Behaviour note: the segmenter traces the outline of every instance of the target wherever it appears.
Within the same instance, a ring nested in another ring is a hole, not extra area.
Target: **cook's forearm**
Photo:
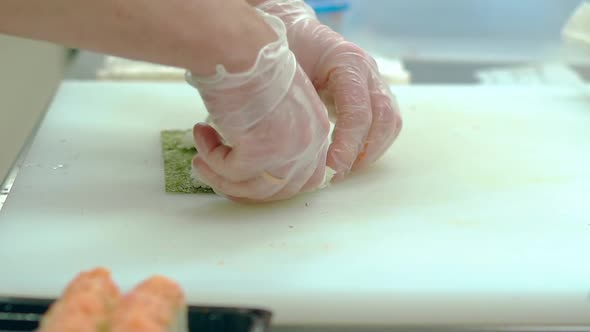
[[[0,33],[57,43],[72,47],[189,69],[198,74],[205,75],[213,73],[216,64],[223,64],[231,71],[242,71],[252,65],[260,48],[276,38],[272,31],[247,3],[242,0],[87,0],[1,0],[0,5]]]

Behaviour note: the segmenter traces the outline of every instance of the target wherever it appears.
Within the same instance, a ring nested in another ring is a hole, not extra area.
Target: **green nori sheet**
[[[195,186],[191,178],[191,163],[193,158],[197,152],[195,148],[189,149],[183,146],[183,138],[186,134],[188,130],[165,130],[161,132],[161,138],[164,162],[165,190],[170,193],[186,193],[190,194],[201,193],[214,193],[212,189],[204,187]]]

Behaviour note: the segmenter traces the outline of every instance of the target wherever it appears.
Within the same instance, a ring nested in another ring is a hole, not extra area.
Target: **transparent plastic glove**
[[[193,161],[193,171],[202,182],[211,187],[215,192],[232,200],[250,202],[263,202],[289,198],[301,192],[314,190],[323,184],[326,174],[326,158],[329,141],[330,124],[326,109],[307,76],[299,66],[288,46],[285,26],[279,18],[259,12],[278,36],[278,40],[264,47],[260,52],[254,66],[247,72],[235,74],[226,72],[223,66],[218,66],[216,75],[212,77],[195,77],[187,72],[187,81],[199,90],[214,126],[197,124],[193,131],[196,148],[199,152]]]
[[[387,151],[401,131],[402,121],[397,104],[388,86],[380,74],[375,60],[359,47],[347,41],[339,34],[319,22],[313,10],[301,0],[268,0],[256,5],[258,9],[281,18],[287,26],[289,43],[298,61],[328,105],[333,103],[336,118],[333,139],[328,152],[327,164],[337,172],[335,179],[340,179],[345,176],[352,170],[363,168],[377,160]]]

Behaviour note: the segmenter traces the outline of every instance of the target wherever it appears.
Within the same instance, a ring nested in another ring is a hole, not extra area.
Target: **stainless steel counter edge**
[[[271,326],[270,332],[490,332],[494,331],[503,332],[590,332],[590,325],[560,325],[532,326],[520,325],[516,326],[506,325],[483,325],[479,326],[473,325],[466,326],[456,325],[446,325],[442,326],[428,325],[421,326],[416,324],[411,326],[405,325],[384,327],[372,327],[362,326],[350,327],[342,326],[338,327],[328,326],[308,326],[302,325],[300,326]]]
[[[52,96],[45,105],[42,113],[35,125],[27,137],[22,146],[10,169],[5,177],[2,181],[0,187],[0,213],[8,197],[19,172],[20,168],[27,156],[29,150],[39,129],[43,122],[64,80],[62,80],[55,88]]]

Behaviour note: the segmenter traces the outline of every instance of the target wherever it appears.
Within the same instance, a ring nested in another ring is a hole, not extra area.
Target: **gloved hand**
[[[266,0],[256,5],[258,9],[281,18],[287,27],[289,44],[300,64],[326,102],[333,103],[336,114],[336,120],[332,143],[328,151],[327,164],[338,173],[333,179],[341,179],[351,171],[365,167],[380,158],[392,144],[401,131],[402,121],[397,104],[388,86],[380,74],[375,60],[359,47],[345,40],[342,36],[318,21],[313,10],[302,0]]]
[[[264,19],[277,34],[278,39],[261,50],[254,66],[249,71],[237,74],[226,72],[223,66],[218,66],[216,75],[212,77],[195,77],[187,72],[187,81],[197,88],[207,108],[214,127],[204,124],[197,124],[193,131],[195,143],[198,153],[193,162],[193,171],[200,180],[211,187],[215,192],[232,200],[251,202],[262,202],[289,198],[300,192],[312,190],[323,184],[326,173],[326,158],[329,141],[330,124],[326,108],[306,75],[297,63],[295,57],[288,47],[285,25],[279,18],[260,12]]]

